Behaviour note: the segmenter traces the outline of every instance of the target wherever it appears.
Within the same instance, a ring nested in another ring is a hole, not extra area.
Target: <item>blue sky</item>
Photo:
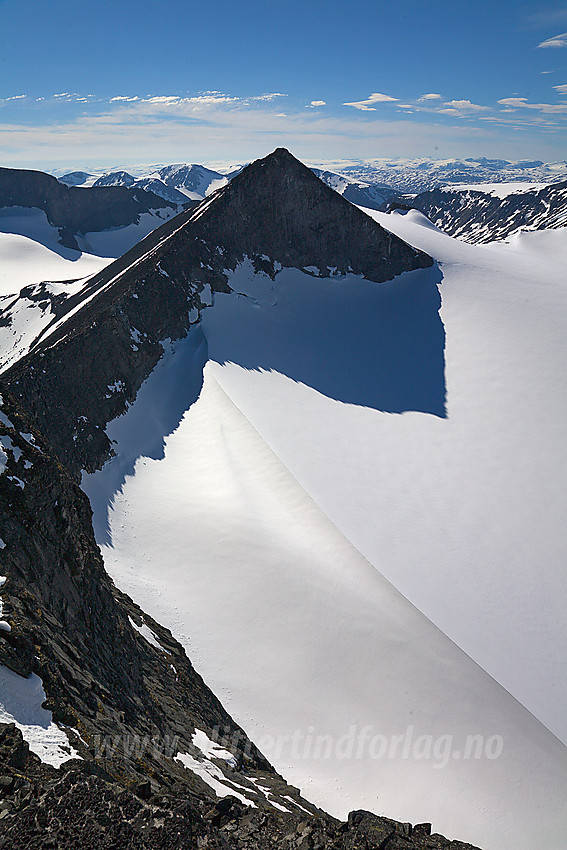
[[[484,156],[510,158],[564,159],[567,151],[567,2],[428,0],[350,0],[202,0],[163,0],[151,3],[99,0],[0,0],[0,162],[5,165],[42,168],[126,165],[145,162],[202,161],[245,161],[283,144],[305,160],[335,160],[344,158]]]

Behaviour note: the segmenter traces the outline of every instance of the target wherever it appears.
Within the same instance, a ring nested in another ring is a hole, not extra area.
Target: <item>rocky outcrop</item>
[[[471,243],[483,243],[505,239],[521,229],[533,230],[552,229],[567,226],[567,180],[541,189],[513,193],[504,198],[473,189],[454,191],[437,189],[420,194],[408,202],[410,206],[421,211],[438,227],[450,235]]]
[[[60,230],[61,245],[78,250],[76,235],[130,225],[138,222],[141,214],[153,210],[161,210],[170,215],[177,210],[177,205],[149,192],[118,186],[84,188],[64,185],[55,178],[42,172],[30,170],[0,168],[0,207],[17,207],[37,208],[45,213],[49,222]]]
[[[269,811],[247,807],[234,797],[212,801],[179,784],[152,794],[143,784],[132,790],[126,789],[95,765],[75,763],[60,773],[45,771],[29,752],[14,726],[0,726],[0,752],[4,773],[0,777],[0,850],[29,850],[33,848],[56,848],[60,850],[115,850],[182,850],[199,846],[217,850],[392,850],[476,850],[472,846],[431,833],[431,824],[404,824],[363,811],[352,812],[343,824],[320,811],[315,814]]]

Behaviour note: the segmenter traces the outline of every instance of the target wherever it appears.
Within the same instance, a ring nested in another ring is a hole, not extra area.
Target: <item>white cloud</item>
[[[372,105],[376,103],[381,103],[398,101],[398,99],[381,93],[372,93],[367,100],[355,102],[347,102],[342,105],[350,106],[362,111],[376,111]]]
[[[6,102],[11,101],[18,100],[26,97],[26,95],[22,94],[14,96],[13,96],[6,98]]]
[[[525,106],[527,102],[527,98],[513,97],[508,98],[499,99],[498,103],[502,105],[516,108]]]
[[[119,162],[126,166],[135,154],[138,161],[182,161],[189,146],[196,161],[214,159],[249,160],[279,146],[286,146],[302,159],[319,157],[323,148],[331,158],[343,156],[345,151],[355,158],[375,155],[377,144],[386,155],[413,156],[422,155],[424,149],[440,144],[460,155],[469,154],[474,141],[481,132],[476,128],[461,128],[424,123],[416,124],[416,132],[411,132],[410,116],[388,121],[369,116],[372,120],[360,121],[359,115],[339,118],[317,110],[307,110],[302,106],[287,114],[277,113],[267,105],[260,109],[256,104],[214,105],[200,111],[196,121],[191,105],[171,106],[140,102],[132,103],[119,102],[106,105],[106,113],[78,117],[71,121],[39,126],[0,124],[0,156],[5,164],[13,166],[27,163],[33,167],[80,166],[88,162],[105,166]],[[480,143],[471,152],[481,154],[485,149]]]
[[[420,102],[427,101],[439,100],[442,99],[442,95],[434,93],[430,93],[420,96],[418,99]]]
[[[530,104],[526,98],[504,98],[497,107],[483,107],[466,99],[444,102],[442,97],[403,101],[377,92],[355,105],[356,110],[378,112],[375,116],[343,111],[340,116],[327,109],[317,109],[322,100],[308,103],[288,100],[288,113],[279,112],[283,105],[276,100],[280,93],[239,96],[231,96],[218,91],[206,91],[193,96],[144,94],[133,96],[117,95],[104,100],[71,94],[48,98],[54,115],[64,112],[57,105],[77,104],[75,120],[45,123],[45,106],[30,104],[28,110],[37,109],[37,121],[23,126],[0,126],[0,154],[5,164],[27,163],[33,167],[58,164],[84,166],[86,160],[108,164],[131,162],[132,150],[143,161],[182,161],[190,144],[193,157],[248,160],[278,146],[287,146],[301,157],[318,156],[323,148],[331,155],[343,156],[346,150],[352,157],[373,156],[377,145],[389,155],[423,155],[423,151],[442,144],[456,155],[491,155],[512,158],[514,145],[519,157],[532,157],[526,133],[504,136],[505,123],[532,130],[531,143],[540,145],[538,157],[544,159],[543,148],[550,132],[566,122],[567,104]],[[390,120],[381,120],[379,111],[369,105],[390,102],[399,113]],[[502,135],[500,154],[493,147]],[[560,158],[560,151],[555,149],[549,158]],[[412,110],[420,114],[420,121],[410,114]]]
[[[567,94],[567,84],[563,84],[561,85],[553,86],[554,90],[561,94]]]
[[[567,113],[567,103],[563,102],[559,104],[533,103],[528,102],[527,98],[519,97],[511,97],[509,98],[505,98],[498,101],[499,104],[514,109],[524,109],[537,110],[549,114],[556,114]]]
[[[525,18],[526,23],[533,28],[538,28],[561,24],[567,20],[567,6],[562,8],[554,9],[543,9],[528,15]]]
[[[168,104],[172,104],[179,103],[182,99],[178,96],[154,96],[143,99],[143,102],[159,104],[158,103]]]
[[[538,48],[558,48],[567,47],[567,32],[556,35],[538,44]]]
[[[278,92],[268,93],[250,98],[251,100],[258,101],[270,101],[276,98],[287,97],[287,94]],[[210,92],[207,94],[220,94],[220,92]]]
[[[470,112],[474,112],[483,111],[487,110],[489,107],[484,106],[473,103],[469,100],[454,100],[446,102],[445,106],[461,111]]]
[[[324,106],[326,105],[326,101],[322,100],[312,100],[309,105],[308,103],[306,106],[308,108],[314,108]]]

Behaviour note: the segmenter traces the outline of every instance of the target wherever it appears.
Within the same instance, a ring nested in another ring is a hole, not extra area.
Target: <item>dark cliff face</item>
[[[162,355],[161,340],[183,338],[215,291],[229,292],[227,272],[248,256],[257,268],[274,277],[278,265],[319,270],[320,277],[349,271],[380,283],[406,271],[431,266],[433,261],[380,226],[322,182],[286,150],[280,149],[244,169],[226,186],[150,234],[124,256],[93,277],[79,296],[67,299],[50,327],[39,337],[30,354],[2,375],[2,383],[25,405],[37,428],[48,436],[58,456],[75,475],[98,468],[110,455],[111,447],[104,430],[108,422],[123,412]],[[121,389],[108,397],[108,387],[119,381]],[[82,303],[86,304],[65,322],[65,316]],[[133,328],[140,341],[133,345]]]
[[[201,227],[204,237],[212,237],[224,246],[233,246],[249,256],[266,254],[283,265],[300,268],[316,266],[324,277],[334,268],[341,273],[352,271],[376,282],[383,282],[402,272],[431,265],[431,259],[386,231],[326,185],[285,149],[280,148],[267,157],[251,164],[221,190],[222,198],[204,219]]]
[[[515,193],[501,199],[478,190],[454,191],[438,189],[420,194],[410,201],[410,205],[424,213],[435,225],[450,235],[472,243],[483,243],[503,239],[523,228],[534,230],[563,227],[567,225],[567,181],[540,189]]]
[[[140,215],[153,209],[167,211],[169,215],[176,209],[176,205],[152,193],[120,186],[97,187],[85,188],[64,185],[54,177],[38,171],[0,168],[0,207],[19,206],[43,210],[51,224],[60,229],[60,242],[67,247],[78,249],[74,235],[116,227],[122,227],[139,221]]]

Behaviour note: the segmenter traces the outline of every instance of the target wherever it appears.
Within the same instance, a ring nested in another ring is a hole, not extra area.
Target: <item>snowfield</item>
[[[114,259],[120,257],[157,227],[173,215],[173,210],[157,210],[141,214],[137,224],[95,232],[90,232],[78,237],[77,243],[81,250],[67,248],[59,243],[59,229],[49,223],[44,212],[36,208],[8,207],[0,209],[0,296],[17,293],[22,287],[48,280],[53,281],[73,280],[97,273]]]
[[[118,454],[99,473],[84,476],[107,569],[118,585],[183,642],[193,663],[236,720],[284,776],[316,804],[343,818],[351,808],[364,808],[404,821],[433,821],[434,830],[490,850],[564,850],[567,725],[565,526],[566,504],[565,394],[567,230],[517,235],[510,243],[474,246],[449,238],[417,212],[390,215],[368,211],[377,221],[438,260],[440,268],[412,273],[380,286],[354,277],[320,280],[305,272],[283,269],[273,283],[244,264],[233,277],[237,294],[219,295],[186,340],[171,345],[127,413],[107,427]]]

